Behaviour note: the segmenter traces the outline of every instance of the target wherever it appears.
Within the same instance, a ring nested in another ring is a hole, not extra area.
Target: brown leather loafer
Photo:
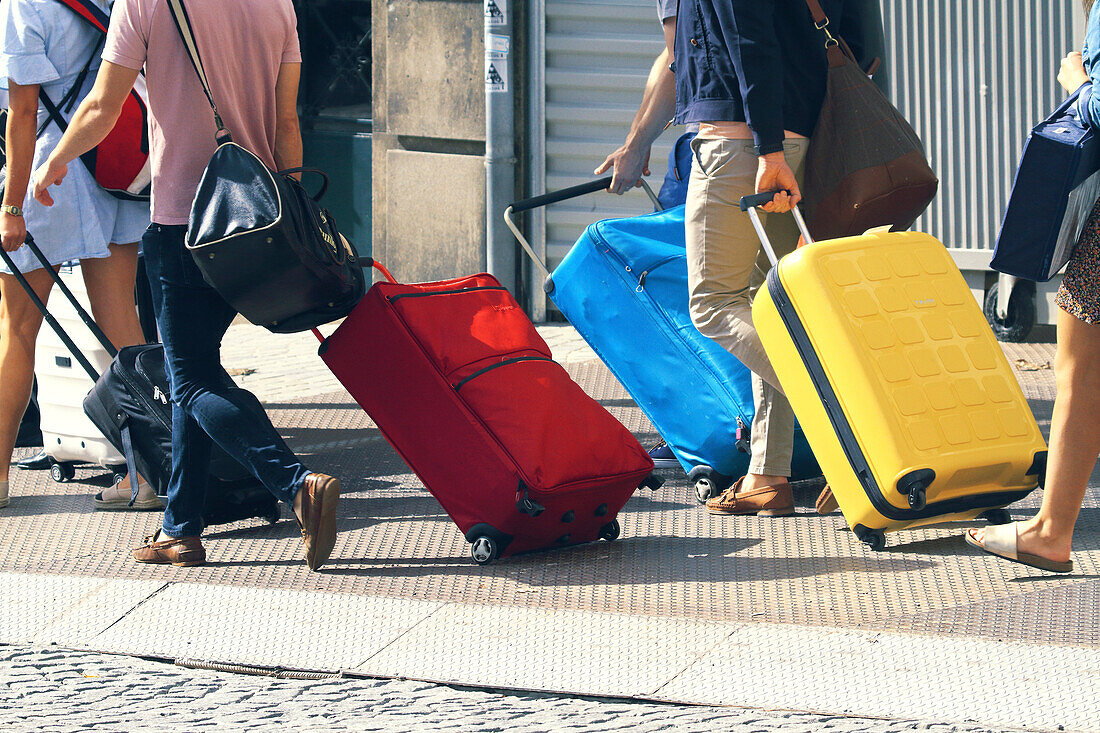
[[[789,516],[795,513],[793,494],[788,480],[776,485],[745,491],[740,490],[745,477],[742,477],[718,497],[713,497],[706,502],[707,509],[710,513],[725,515],[744,515],[753,514],[770,517]]]
[[[824,515],[830,514],[839,509],[838,503],[833,494],[830,486],[826,484],[816,501],[815,506],[817,513]]]
[[[300,490],[301,500],[301,514],[296,516],[305,544],[307,565],[312,571],[320,568],[328,559],[334,547],[336,538],[336,509],[341,488],[339,480],[331,476],[317,473],[307,475]]]
[[[132,552],[135,560],[142,563],[157,564],[169,564],[182,567],[200,565],[205,563],[206,557],[205,549],[202,544],[199,536],[184,537],[160,541],[156,540],[162,532],[158,529],[153,535],[145,538],[145,544]]]

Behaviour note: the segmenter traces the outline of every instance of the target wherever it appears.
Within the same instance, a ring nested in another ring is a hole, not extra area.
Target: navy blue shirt
[[[785,129],[808,137],[812,134],[824,99],[827,70],[824,33],[816,28],[805,0],[679,0],[674,66],[677,92],[676,123],[731,121],[745,121],[752,130],[758,156],[782,150]],[[865,20],[862,0],[821,0],[831,32],[844,38],[865,68]]]

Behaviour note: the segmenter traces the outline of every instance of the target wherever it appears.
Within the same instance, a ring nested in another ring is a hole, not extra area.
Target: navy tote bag
[[[1100,193],[1100,138],[1079,120],[1076,103],[1080,93],[1080,88],[1045,120],[1033,128],[1026,141],[991,264],[994,270],[1033,281],[1047,281],[1054,277],[1069,259]]]

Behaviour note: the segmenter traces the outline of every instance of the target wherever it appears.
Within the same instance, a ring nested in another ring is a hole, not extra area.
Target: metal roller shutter
[[[531,135],[531,178],[528,185],[533,195],[592,180],[592,170],[613,150],[622,144],[641,99],[650,67],[664,45],[654,0],[597,0],[579,1],[545,0],[543,14],[534,9],[532,21],[532,106],[528,116]],[[537,251],[544,251],[552,270],[588,224],[602,218],[629,216],[653,210],[648,198],[639,190],[620,197],[600,193],[557,204],[530,216],[528,230]],[[650,182],[656,192],[665,174],[670,148],[683,128],[669,128],[652,149]],[[540,319],[545,312],[540,280],[535,276],[533,315]]]
[[[1032,126],[1054,109],[1066,95],[1055,80],[1062,55],[1080,45],[1074,41],[1075,16],[1081,16],[1080,3],[1073,0],[1006,0],[994,3],[978,0],[943,3],[914,0],[886,0],[882,2],[889,70],[895,102],[923,139],[932,165],[941,179],[940,193],[914,228],[933,234],[951,248],[962,268],[986,268],[1004,213],[1023,143]]]

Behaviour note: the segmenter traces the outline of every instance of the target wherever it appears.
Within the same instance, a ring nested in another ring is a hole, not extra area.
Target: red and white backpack
[[[124,103],[121,113],[113,128],[99,145],[81,156],[81,160],[101,187],[117,198],[128,200],[146,200],[150,199],[151,179],[149,148],[147,92],[143,74],[139,74],[134,86]],[[67,127],[61,109],[69,110],[74,104],[95,56],[100,51],[98,46],[73,85],[63,99],[55,103],[40,89],[39,97],[49,116],[49,121],[55,122],[64,131]],[[90,0],[57,0],[89,23],[106,37],[110,17]]]

